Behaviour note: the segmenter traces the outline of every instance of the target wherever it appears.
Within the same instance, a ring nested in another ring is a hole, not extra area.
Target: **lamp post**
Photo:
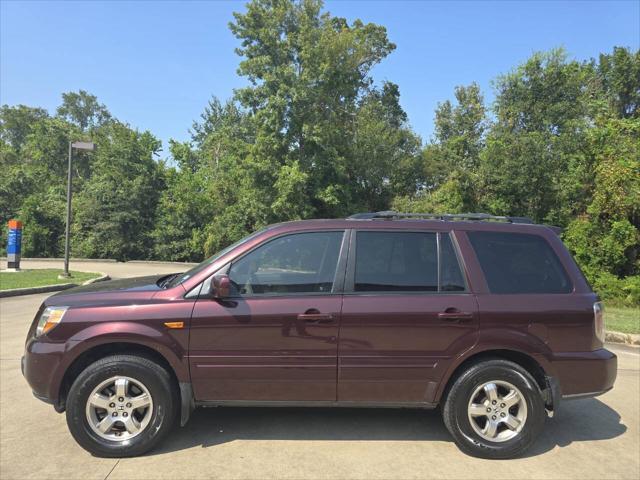
[[[93,151],[95,148],[95,144],[91,142],[69,142],[68,165],[67,197],[66,220],[65,243],[64,273],[60,275],[61,279],[70,277],[69,270],[70,234],[71,210],[72,182],[72,152],[74,148],[78,150],[89,151]]]

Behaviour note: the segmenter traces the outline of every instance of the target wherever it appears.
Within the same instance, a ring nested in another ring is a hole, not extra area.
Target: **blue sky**
[[[84,89],[96,95],[115,116],[142,130],[148,129],[165,142],[170,138],[185,140],[189,138],[188,130],[213,94],[224,100],[246,82],[235,73],[239,59],[233,51],[238,43],[227,27],[233,12],[244,9],[244,2],[167,1],[113,2],[18,2],[2,0],[0,4],[0,103],[39,106],[55,111],[62,92]],[[384,25],[397,48],[373,73],[377,81],[388,80],[400,84],[401,100],[413,127],[426,141],[432,135],[434,110],[439,102],[452,97],[454,86],[478,81],[488,101],[492,99],[491,80],[523,61],[533,52],[563,46],[573,58],[587,59],[609,51],[616,45],[640,48],[640,0],[626,1],[495,1],[491,2],[379,1],[328,1],[325,6],[332,14]]]

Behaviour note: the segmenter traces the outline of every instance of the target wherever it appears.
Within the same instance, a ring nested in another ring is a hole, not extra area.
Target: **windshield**
[[[219,258],[235,248],[264,232],[267,229],[263,229],[249,235],[230,245],[223,249],[186,272],[176,275],[167,285],[168,289],[182,283],[205,269]]]

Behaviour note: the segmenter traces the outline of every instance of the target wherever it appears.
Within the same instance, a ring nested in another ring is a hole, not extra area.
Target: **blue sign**
[[[8,269],[12,269],[19,270],[20,265],[22,230],[22,222],[15,220],[10,220],[8,223],[9,230],[7,248],[7,265]]]
[[[8,237],[7,254],[17,254],[21,253],[21,247],[22,229],[10,229]]]

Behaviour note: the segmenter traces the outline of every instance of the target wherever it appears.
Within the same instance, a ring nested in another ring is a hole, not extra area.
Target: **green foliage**
[[[174,169],[168,169],[165,173],[166,189],[162,194],[157,208],[158,214],[153,232],[154,257],[162,259],[170,259],[176,261],[196,261],[202,259],[204,240],[203,233],[204,223],[214,218],[214,212],[206,193],[206,183],[202,175],[185,169],[180,173]]]
[[[640,155],[638,139],[640,135],[640,53],[616,47],[612,54],[601,54],[598,63],[570,61],[562,50],[536,54],[511,72],[497,79],[493,122],[487,122],[479,90],[471,87],[456,89],[456,104],[443,102],[436,112],[434,139],[423,150],[426,184],[413,195],[397,197],[393,203],[395,209],[434,212],[485,211],[492,214],[527,216],[539,221],[566,227],[563,238],[597,291],[605,298],[638,302],[634,288],[640,269]]]
[[[151,156],[159,150],[160,144],[151,134],[136,132],[126,125],[112,119],[104,106],[99,104],[94,96],[81,91],[63,95],[64,101],[56,117],[50,117],[44,110],[25,107],[3,107],[0,111],[0,167],[4,173],[0,178],[0,220],[4,225],[9,218],[19,218],[24,222],[23,256],[59,256],[63,254],[66,213],[66,185],[69,142],[79,140],[93,140],[98,147],[94,153],[73,151],[73,231],[72,254],[92,257],[141,258],[149,256],[152,249],[150,233],[154,225],[157,199],[163,187],[161,180],[162,168]]]
[[[640,276],[637,275],[620,278],[606,271],[602,271],[591,274],[590,282],[594,290],[597,292],[601,299],[609,302],[615,305],[621,305],[636,306],[640,305]]]
[[[110,120],[111,116],[106,107],[98,102],[97,97],[83,90],[79,90],[79,92],[70,92],[62,94],[63,102],[57,109],[57,115],[69,122],[79,127],[83,131],[101,126]]]
[[[65,211],[66,207],[65,195],[63,191],[52,188],[47,190],[29,195],[24,201],[20,210],[20,219],[24,222],[23,235],[23,257],[59,257],[64,254]]]
[[[435,113],[433,137],[425,145],[410,127],[400,101],[400,88],[392,82],[375,83],[371,70],[396,49],[383,26],[331,16],[320,0],[251,0],[229,26],[239,42],[239,74],[249,82],[224,103],[213,97],[191,129],[191,141],[169,143],[170,159],[155,160],[161,144],[148,132],[141,133],[114,118],[96,97],[84,91],[65,93],[56,115],[23,105],[0,108],[0,221],[19,216],[25,223],[25,255],[61,255],[63,243],[68,141],[91,140],[98,145],[94,153],[74,152],[72,253],[83,256],[197,261],[269,223],[315,217],[342,217],[358,211],[397,210],[434,213],[480,211],[496,214],[523,216],[564,227],[563,239],[601,297],[637,305],[640,261],[640,52],[618,47],[589,61],[573,60],[561,49],[535,54],[495,81],[495,102],[487,106],[477,83],[454,88],[454,98],[440,103]]]
[[[612,54],[600,54],[597,68],[600,87],[614,114],[621,118],[638,118],[640,114],[640,50],[633,52],[626,48],[614,47]]]
[[[483,205],[499,213],[529,216],[535,220],[564,225],[580,211],[580,191],[575,188],[581,183],[576,177],[587,160],[584,148],[586,128],[588,124],[586,99],[584,93],[590,81],[592,70],[589,65],[567,60],[565,51],[555,50],[545,54],[536,54],[510,74],[500,77],[496,83],[497,95],[495,106],[496,121],[488,135],[481,168],[482,188],[484,192]]]
[[[624,298],[625,302],[630,305],[640,305],[640,275],[633,276],[625,277],[625,285],[623,286]]]
[[[637,142],[640,137],[640,118],[638,119],[609,119],[593,128],[589,135],[589,144],[594,156],[594,165],[590,201],[585,207],[585,213],[570,223],[565,234],[565,241],[589,277],[593,279],[604,271],[621,277],[640,274],[640,234],[639,230],[640,206],[640,149]]]
[[[20,151],[32,129],[36,125],[38,121],[48,117],[46,110],[39,108],[33,108],[22,105],[12,107],[5,105],[0,108],[0,138],[4,144],[8,144],[16,151]]]
[[[160,193],[164,187],[159,166],[152,157],[160,148],[160,142],[147,132],[141,133],[132,130],[127,126],[114,120],[98,132],[95,139],[98,146],[91,166],[92,176],[84,182],[82,191],[74,199],[75,214],[73,225],[73,233],[76,242],[73,251],[79,256],[91,258],[101,258],[132,259],[149,257],[152,251],[151,231],[155,223],[155,213]]]
[[[355,20],[351,25],[344,19],[321,13],[322,3],[315,0],[297,2],[263,0],[250,2],[245,13],[237,13],[230,28],[242,43],[237,53],[242,57],[238,72],[250,80],[250,86],[236,91],[236,100],[249,113],[255,134],[245,159],[255,179],[256,196],[271,210],[262,215],[269,221],[293,219],[305,216],[343,216],[358,207],[375,208],[388,203],[397,190],[415,189],[419,141],[405,125],[406,116],[399,104],[399,91],[395,85],[385,84],[381,90],[374,88],[370,70],[396,47],[388,40],[384,27]],[[296,203],[283,208],[282,199],[295,198]]]

